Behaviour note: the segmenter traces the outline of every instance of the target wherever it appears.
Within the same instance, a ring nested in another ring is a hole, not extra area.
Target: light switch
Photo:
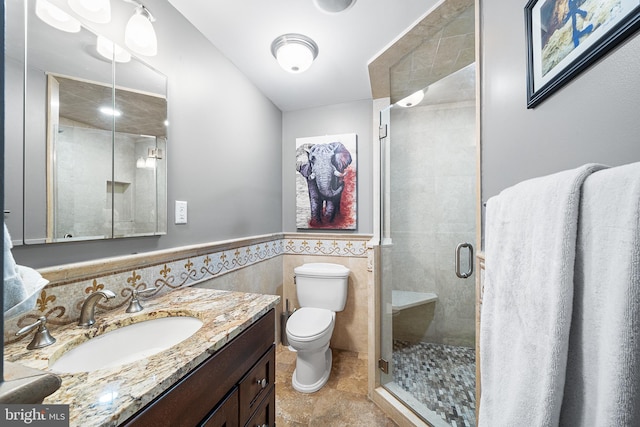
[[[187,202],[185,201],[177,201],[176,199],[175,204],[175,224],[187,224]]]

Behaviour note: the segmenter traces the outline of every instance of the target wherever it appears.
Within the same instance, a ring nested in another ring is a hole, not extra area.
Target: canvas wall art
[[[299,229],[355,230],[357,225],[357,137],[355,133],[299,138],[296,141],[296,223]]]

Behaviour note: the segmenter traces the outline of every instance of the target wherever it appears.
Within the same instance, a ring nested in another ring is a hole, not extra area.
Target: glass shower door
[[[396,104],[381,112],[381,198],[382,220],[380,261],[381,293],[381,384],[427,422],[435,426],[475,426],[475,275],[473,271],[473,244],[476,234],[476,172],[475,99],[460,87],[475,87],[475,63],[425,88],[425,99],[409,109]],[[450,95],[443,98],[444,91],[450,91]]]

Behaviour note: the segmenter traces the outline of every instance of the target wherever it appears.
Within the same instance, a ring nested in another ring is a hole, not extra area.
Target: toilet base
[[[304,393],[312,393],[321,389],[326,383],[330,375],[332,363],[332,352],[327,344],[326,350],[311,352],[298,351],[296,362],[296,367],[293,373],[292,380],[292,386],[296,391]]]

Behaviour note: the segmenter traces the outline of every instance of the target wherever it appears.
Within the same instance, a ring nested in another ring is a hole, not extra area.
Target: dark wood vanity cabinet
[[[275,322],[274,309],[269,312],[141,410],[121,425],[142,427],[155,426],[249,427],[275,426],[275,338],[274,334]]]

